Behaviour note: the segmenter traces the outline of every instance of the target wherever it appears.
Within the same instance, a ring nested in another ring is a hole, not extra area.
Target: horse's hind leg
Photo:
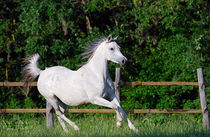
[[[58,120],[65,132],[68,132],[68,129],[67,129],[65,124],[63,120],[63,119],[58,116],[57,115]]]
[[[63,121],[64,120],[69,124],[76,130],[79,130],[79,127],[73,122],[68,119],[64,114],[64,113],[66,109],[66,104],[64,104],[58,97],[57,99],[58,101],[57,105],[58,103],[59,109],[61,113],[62,114],[56,116],[61,119]]]
[[[73,122],[67,118],[64,114],[60,113],[60,111],[56,113],[56,114],[70,125],[75,129],[73,130],[79,130],[79,127]]]
[[[60,113],[65,113],[63,112],[65,111],[62,112],[62,109],[59,109],[58,103],[59,105],[58,100],[58,98],[54,96],[51,97],[49,98],[50,97],[46,98],[48,102],[52,105],[56,113],[56,115],[58,119],[58,120],[65,132],[68,132],[68,129],[67,129],[65,124],[62,118],[57,115],[58,111],[61,111]]]
[[[59,110],[62,112],[60,113],[64,113],[66,109],[66,105],[61,101],[57,98],[57,103],[59,107]],[[65,132],[69,132],[68,131],[65,124],[63,119],[59,116],[57,115],[58,120]]]
[[[64,114],[65,108],[64,109],[65,104],[62,104],[60,100],[55,96],[54,97],[49,99],[48,97],[47,101],[53,106],[54,109],[59,122],[60,122],[61,125],[65,132],[69,132],[68,131],[65,125],[64,121],[65,121],[71,125],[75,130],[79,130],[78,126],[73,122],[71,121],[67,118],[66,117]]]

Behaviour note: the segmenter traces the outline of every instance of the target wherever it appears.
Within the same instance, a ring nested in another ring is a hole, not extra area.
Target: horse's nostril
[[[125,60],[123,58],[122,63],[125,64]]]
[[[125,65],[127,60],[125,57],[123,58],[122,59],[122,60],[120,64],[121,65]]]

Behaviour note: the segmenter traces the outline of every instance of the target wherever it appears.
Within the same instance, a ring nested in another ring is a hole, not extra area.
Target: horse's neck
[[[94,70],[94,73],[98,75],[100,77],[101,75],[101,78],[106,79],[109,77],[108,68],[108,64],[106,59],[104,59],[103,55],[99,54],[100,53],[95,53],[88,63],[89,64],[87,64],[90,69]]]

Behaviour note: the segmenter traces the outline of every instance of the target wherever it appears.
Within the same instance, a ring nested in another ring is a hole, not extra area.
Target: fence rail
[[[125,86],[123,85],[132,86],[153,86],[151,85],[156,86],[154,85],[159,86],[199,86],[198,83],[199,82],[146,82],[136,81],[134,82],[120,82],[120,86]],[[19,86],[23,86],[24,82],[0,82],[0,86],[11,87]],[[37,82],[30,82],[30,84],[29,82],[30,86],[37,86]],[[210,83],[205,83],[205,86],[210,86]]]
[[[143,82],[137,81],[135,82],[120,82],[121,87],[122,86],[124,85],[137,86],[148,86],[146,85],[150,86],[152,85],[161,86],[165,86],[163,85],[168,86],[198,86],[198,82]]]
[[[120,82],[120,86],[128,85],[129,86],[148,86],[146,85],[151,86],[153,85],[156,86],[154,85],[159,86],[165,86],[163,85],[168,86],[198,86],[198,82],[146,82],[137,81],[133,82]],[[23,86],[24,82],[0,82],[0,86],[11,87],[19,86]],[[30,84],[29,82],[30,86],[37,86],[37,82],[30,82]],[[206,86],[210,86],[210,83],[205,83]]]
[[[200,97],[201,109],[186,110],[180,109],[138,109],[128,110],[125,112],[132,113],[202,113],[203,119],[203,124],[208,128],[209,128],[209,124],[208,111],[206,99],[205,90],[205,86],[210,86],[210,83],[206,83],[204,82],[202,69],[200,68],[197,69],[198,82],[142,82],[138,81],[134,82],[120,82],[120,70],[121,69],[117,68],[115,74],[115,80],[114,84],[115,86],[115,93],[119,101],[120,101],[120,86],[126,85],[135,86],[152,86],[150,85],[159,86],[198,86],[199,88]],[[53,109],[51,105],[47,102],[46,107],[46,109],[0,109],[0,114],[11,113],[46,113],[47,124],[47,128],[54,124],[53,123]],[[71,113],[115,113],[114,110],[110,109],[68,109],[67,111]],[[22,82],[0,82],[0,86],[7,87],[19,86],[23,86],[25,84]],[[29,86],[37,86],[37,82],[31,82],[30,84],[29,82]]]
[[[0,82],[0,86],[7,87],[14,87],[19,86],[17,87],[22,86],[24,85],[24,82]],[[29,82],[29,86],[37,86],[37,82]]]
[[[124,110],[128,113],[132,113],[136,114],[143,113],[170,113],[168,114],[173,113],[202,113],[202,110],[200,109],[192,109],[188,110],[178,109],[133,109],[131,110]],[[0,109],[0,114],[17,113],[46,113],[46,109]],[[112,109],[68,109],[67,112],[72,113],[117,113]]]

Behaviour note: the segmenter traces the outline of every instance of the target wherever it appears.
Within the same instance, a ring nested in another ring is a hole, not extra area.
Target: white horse
[[[25,86],[27,89],[29,82],[39,76],[38,80],[37,85],[38,90],[53,107],[60,123],[64,131],[68,131],[65,125],[64,121],[71,125],[75,130],[79,130],[79,127],[73,122],[68,119],[64,114],[67,105],[72,106],[78,106],[84,104],[90,103],[114,109],[116,111],[117,127],[120,127],[122,123],[122,118],[126,121],[130,129],[138,133],[138,131],[131,122],[124,111],[121,107],[116,97],[114,90],[113,82],[108,72],[108,65],[107,61],[111,61],[119,64],[124,65],[127,60],[125,56],[124,57],[120,51],[120,48],[116,42],[117,38],[113,39],[111,35],[106,38],[102,38],[95,41],[90,44],[86,47],[86,52],[82,55],[84,55],[88,58],[88,62],[76,71],[74,71],[62,66],[56,66],[48,68],[44,70],[40,70],[38,66],[39,54],[35,54],[27,58],[26,59],[26,65],[23,69],[25,73]]]

